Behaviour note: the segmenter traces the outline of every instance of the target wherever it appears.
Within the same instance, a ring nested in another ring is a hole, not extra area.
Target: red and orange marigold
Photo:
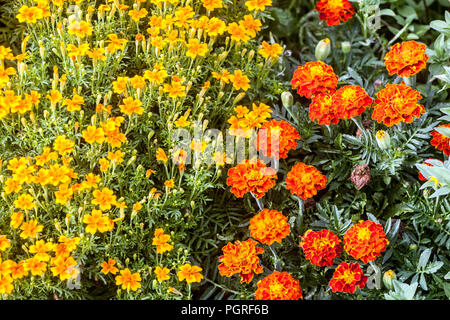
[[[450,154],[450,139],[439,132],[435,130],[434,129],[431,133],[432,137],[433,137],[430,143],[437,149],[444,152],[445,155],[449,156]],[[448,124],[439,125],[438,127],[443,127],[450,128],[450,123]]]
[[[275,171],[271,168],[267,167],[264,163],[257,159],[257,161],[247,160],[228,170],[227,185],[231,186],[231,191],[237,198],[243,197],[246,193],[250,192],[258,199],[264,196],[266,192],[274,186],[276,182],[272,179],[277,179]]]
[[[284,239],[290,232],[290,227],[287,221],[288,217],[285,216],[280,212],[276,210],[264,209],[250,220],[250,224],[249,228],[251,237],[259,241],[264,244],[271,245],[275,242],[281,243],[282,239]]]
[[[324,125],[337,124],[339,121],[338,113],[334,99],[334,94],[328,93],[321,93],[314,96],[311,103],[309,107],[309,117],[311,121],[317,120],[319,125]]]
[[[342,251],[341,241],[338,236],[326,229],[322,229],[324,230],[316,231],[308,230],[302,238],[299,246],[302,248],[305,255],[305,258],[311,262],[311,264],[319,266],[332,266],[335,259],[341,255]]]
[[[324,189],[326,186],[327,178],[318,170],[313,166],[307,165],[303,163],[299,162],[293,166],[291,170],[288,172],[286,180],[286,188],[291,191],[292,194],[295,194],[304,200],[311,198],[316,195],[318,190]]]
[[[408,77],[416,74],[426,67],[426,63],[429,58],[425,53],[426,49],[426,46],[413,40],[407,41],[401,43],[397,43],[391,47],[390,51],[384,56],[385,65],[390,75],[396,74],[401,77]]]
[[[291,80],[292,88],[297,89],[297,93],[301,96],[305,96],[307,98],[311,98],[314,94],[329,92],[334,92],[338,83],[338,77],[334,72],[332,67],[321,61],[316,61],[312,62],[307,62],[305,65],[297,67]]]
[[[375,100],[374,111],[371,118],[379,123],[383,122],[388,127],[392,126],[401,122],[411,123],[414,117],[419,118],[421,114],[425,113],[425,107],[417,103],[422,97],[418,91],[411,88],[403,83],[399,84],[386,84],[386,87],[377,93],[377,99]]]
[[[344,236],[344,248],[354,259],[359,259],[365,263],[376,260],[386,248],[389,242],[381,225],[369,220],[365,220],[353,225],[352,227],[348,229]]]
[[[352,18],[355,12],[354,8],[351,3],[347,0],[321,0],[316,4],[315,10],[319,12],[319,19],[324,20],[329,25],[338,25],[342,22],[346,22],[348,20]]]
[[[329,285],[333,292],[340,292],[353,293],[356,291],[356,287],[359,287],[360,289],[364,288],[369,277],[365,276],[359,264],[353,263],[341,262],[335,270],[332,278],[329,283]]]
[[[365,110],[366,108],[371,106],[373,100],[366,92],[362,87],[350,85],[346,85],[334,92],[333,99],[336,106],[337,113],[339,118],[345,120],[361,115]]]
[[[277,158],[278,159],[283,158],[283,159],[287,158],[287,155],[290,150],[295,150],[297,146],[297,142],[300,138],[300,136],[296,129],[287,122],[283,120],[279,121],[275,120],[271,120],[263,124],[259,130],[257,135],[256,144],[257,150],[262,152],[265,156]]]
[[[242,242],[237,239],[234,244],[230,242],[222,248],[223,255],[218,258],[220,263],[218,267],[219,271],[222,276],[230,277],[237,273],[241,278],[241,283],[245,282],[250,283],[254,276],[254,273],[259,274],[263,272],[263,268],[259,263],[260,260],[258,256],[264,252],[263,248],[257,246],[258,242],[252,239],[247,240]]]
[[[293,278],[290,273],[284,272],[274,271],[274,272],[258,282],[257,285],[258,287],[255,293],[255,300],[296,300],[303,299],[302,292],[299,281]]]

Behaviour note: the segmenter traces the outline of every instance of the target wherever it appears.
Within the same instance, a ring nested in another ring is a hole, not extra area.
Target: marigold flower
[[[403,83],[399,84],[386,84],[386,87],[377,93],[377,99],[375,100],[374,111],[372,115],[372,119],[380,123],[382,122],[389,127],[402,122],[411,123],[414,117],[419,118],[421,114],[425,113],[425,107],[417,103],[422,97],[418,91],[411,88]]]
[[[435,148],[439,150],[444,152],[445,155],[449,156],[450,154],[450,139],[439,132],[435,130],[434,129],[431,133],[432,137],[433,137],[430,142]],[[444,124],[437,126],[440,127],[450,128],[450,123],[448,124]]]
[[[107,51],[112,54],[118,50],[124,50],[125,46],[128,41],[127,39],[121,39],[115,34],[109,34],[108,37],[110,39],[105,41],[107,44],[108,42]]]
[[[242,89],[243,91],[247,91],[250,87],[250,82],[249,78],[245,75],[243,74],[241,70],[235,70],[233,74],[229,76],[229,78],[232,83],[235,90],[239,90]]]
[[[259,54],[264,58],[271,58],[277,61],[280,55],[283,51],[283,49],[280,45],[276,43],[272,44],[267,43],[266,41],[262,41],[261,47],[258,51]]]
[[[68,33],[71,35],[75,35],[79,37],[79,38],[83,38],[87,35],[92,35],[93,29],[88,22],[84,21],[78,21],[74,20],[68,27]]]
[[[29,7],[25,5],[23,5],[19,10],[19,14],[17,15],[16,16],[20,23],[24,22],[24,21],[28,23],[34,24],[39,20],[43,18],[43,12],[41,8],[37,7]]]
[[[167,156],[162,148],[158,148],[156,152],[156,160],[159,161],[163,161],[165,164],[168,160],[168,157]]]
[[[243,27],[246,31],[249,36],[253,38],[257,35],[255,34],[260,31],[262,25],[260,20],[258,19],[253,19],[255,18],[251,15],[244,15],[243,20],[239,20],[239,25]]]
[[[307,62],[305,65],[297,67],[291,80],[292,88],[297,89],[297,93],[301,96],[305,96],[307,99],[319,93],[333,93],[336,89],[338,82],[338,77],[334,72],[332,67],[321,61],[316,61],[314,62]]]
[[[369,220],[365,220],[353,225],[350,229],[348,229],[344,236],[344,248],[353,258],[362,260],[365,263],[376,260],[386,248],[389,243],[381,225]]]
[[[4,251],[11,246],[11,241],[8,239],[7,239],[6,235],[0,235],[0,252],[3,251]]]
[[[93,209],[91,214],[87,214],[83,216],[83,223],[87,224],[85,231],[88,233],[94,234],[98,231],[101,233],[108,232],[106,231],[111,231],[111,225],[110,218],[107,216],[103,216],[102,211]]]
[[[121,112],[130,116],[134,113],[135,113],[139,115],[143,114],[144,110],[142,106],[142,102],[138,99],[133,99],[133,97],[128,97],[123,100],[123,105],[119,105],[119,106]]]
[[[161,254],[167,251],[171,251],[173,249],[173,245],[169,244],[170,239],[170,235],[166,234],[164,234],[164,232],[162,228],[157,228],[154,233],[154,237],[152,240],[152,245],[158,246],[157,247],[157,251],[155,251],[159,254]]]
[[[0,275],[0,294],[12,294],[10,293],[14,290],[13,279],[13,278],[8,275]]]
[[[243,197],[246,193],[250,192],[258,199],[264,196],[266,192],[274,186],[276,182],[272,179],[277,179],[276,173],[272,168],[266,167],[266,165],[258,159],[256,162],[247,160],[244,162],[228,170],[227,185],[231,186],[231,191],[235,196],[239,198]]]
[[[303,299],[302,292],[299,281],[293,278],[289,272],[283,272],[275,271],[263,279],[257,282],[257,287],[258,287],[255,293],[255,300],[296,300]]]
[[[425,53],[426,49],[426,46],[413,40],[409,41],[406,41],[399,43],[394,44],[391,48],[389,52],[384,56],[385,65],[390,75],[396,74],[401,77],[408,77],[416,74],[426,67],[426,63],[429,58]]]
[[[33,258],[26,259],[24,263],[24,267],[26,271],[30,272],[34,276],[39,276],[45,273],[47,269],[47,263],[42,261],[41,261],[35,257],[31,257]]]
[[[203,275],[201,274],[202,268],[198,266],[194,265],[192,266],[189,264],[185,264],[179,267],[179,271],[177,274],[177,276],[180,282],[184,280],[189,284],[192,283],[199,282],[203,279]]]
[[[334,94],[326,93],[320,93],[313,96],[312,101],[309,107],[309,117],[311,121],[317,120],[319,125],[324,125],[337,124],[340,119],[338,115],[339,111],[337,105],[334,100]]]
[[[116,279],[116,285],[120,286],[121,285],[124,290],[130,291],[135,291],[141,287],[140,281],[142,280],[140,274],[137,272],[132,274],[130,270],[128,268],[124,268],[126,269],[120,271],[120,275],[116,276],[115,281]]]
[[[214,9],[223,8],[223,5],[222,0],[201,0],[203,7],[204,7],[209,11],[213,11]]]
[[[282,158],[285,159],[289,151],[297,149],[297,142],[300,138],[300,136],[296,129],[287,122],[283,120],[279,121],[275,120],[271,120],[263,124],[259,130],[257,136],[255,143],[257,150],[262,152],[265,156],[277,158],[278,159]]]
[[[230,35],[230,38],[235,41],[240,42],[238,41],[242,41],[245,43],[250,39],[249,35],[247,31],[244,26],[240,25],[239,25],[235,22],[233,22],[227,25],[227,31]]]
[[[326,229],[319,230],[321,231],[316,231],[308,230],[302,238],[299,246],[302,248],[305,255],[305,258],[311,262],[311,264],[319,266],[332,266],[334,262],[335,258],[339,257],[342,252],[341,240],[333,233]]]
[[[311,198],[316,195],[318,190],[324,189],[326,186],[327,178],[318,170],[313,166],[307,165],[303,163],[299,162],[293,166],[287,175],[286,182],[286,188],[291,191],[292,194],[295,194],[304,200]]]
[[[11,218],[10,225],[13,229],[17,229],[22,223],[24,219],[24,214],[20,211],[16,211],[18,212],[14,212],[11,214]]]
[[[93,193],[94,199],[90,202],[95,205],[99,205],[101,210],[103,211],[110,210],[113,204],[114,206],[116,202],[116,196],[115,196],[113,191],[106,187],[101,190],[94,190]]]
[[[248,8],[249,11],[264,11],[266,6],[271,6],[272,4],[272,0],[249,0],[245,2],[245,4]]]
[[[79,272],[76,268],[77,263],[73,257],[72,256],[66,257],[58,256],[54,258],[52,258],[51,263],[52,267],[49,269],[51,270],[54,277],[59,277],[61,281],[63,281],[73,277]]]
[[[74,151],[73,146],[74,148],[75,143],[69,139],[65,138],[65,136],[58,136],[55,140],[53,146],[54,150],[58,152],[59,154],[64,156],[65,155],[70,153]]]
[[[208,45],[204,43],[200,43],[198,39],[194,38],[196,39],[189,39],[187,45],[188,51],[186,52],[186,56],[191,57],[189,58],[195,59],[197,55],[200,56],[205,56],[208,51]]]
[[[282,239],[284,239],[290,232],[290,227],[287,221],[288,217],[285,216],[280,212],[276,210],[265,209],[250,219],[250,224],[249,228],[251,237],[252,237],[262,243],[269,245],[271,245],[275,242],[281,243]]]
[[[326,21],[327,24],[331,26],[334,25],[338,25],[342,22],[346,22],[348,20],[353,16],[355,12],[354,8],[351,3],[347,0],[321,0],[316,4],[315,10],[319,12],[319,19]]]
[[[104,142],[105,138],[104,132],[102,128],[98,128],[95,126],[90,125],[86,129],[82,131],[82,135],[86,142],[90,144],[97,143],[101,144]]]
[[[365,110],[367,108],[371,106],[373,99],[367,95],[366,91],[362,87],[350,85],[346,85],[336,91],[333,96],[333,102],[336,106],[337,116],[341,119],[346,120],[362,114]]]
[[[34,198],[32,195],[28,194],[21,194],[14,202],[14,204],[15,208],[16,208],[28,211],[29,210],[33,209],[36,205],[34,202]]]
[[[108,258],[108,262],[105,261],[101,263],[101,268],[102,266],[101,272],[106,275],[109,273],[113,274],[114,275],[119,271],[117,267],[115,267],[116,261],[115,259]]]
[[[171,271],[167,268],[166,267],[162,268],[159,266],[157,266],[154,271],[157,277],[157,280],[160,282],[171,279],[170,278],[169,274],[170,272]]]
[[[30,220],[26,222],[25,222],[20,226],[20,230],[22,230],[20,237],[24,239],[29,238],[36,238],[37,234],[43,231],[43,227],[44,229],[43,225],[40,225],[37,220]]]
[[[259,274],[263,272],[263,268],[259,263],[259,255],[263,253],[264,249],[255,245],[259,244],[253,239],[249,239],[243,242],[236,240],[234,244],[230,242],[222,248],[223,254],[219,259],[220,264],[218,267],[219,271],[222,276],[230,277],[237,273],[241,278],[241,283],[245,282],[250,283],[254,276],[254,273]]]
[[[179,97],[185,97],[186,95],[186,90],[185,92],[186,87],[182,85],[180,81],[176,81],[172,80],[171,84],[164,84],[163,89],[164,92],[169,93],[169,97],[175,99]]]
[[[360,289],[364,288],[367,281],[368,277],[364,275],[362,270],[359,264],[355,263],[349,263],[343,262],[337,266],[335,270],[332,278],[329,284],[333,292],[340,292],[353,293],[356,291],[356,287],[359,287]]]
[[[46,242],[43,240],[37,240],[35,244],[31,245],[29,249],[29,252],[35,254],[35,258],[39,259],[41,261],[46,261],[50,260],[50,256],[48,252],[53,251],[55,245],[51,242]]]

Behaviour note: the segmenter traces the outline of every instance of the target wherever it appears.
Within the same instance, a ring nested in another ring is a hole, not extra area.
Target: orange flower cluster
[[[400,43],[396,43],[384,57],[385,65],[390,75],[396,74],[401,77],[408,77],[416,74],[426,67],[426,63],[429,58],[425,53],[426,49],[426,46],[413,40]]]
[[[309,107],[309,117],[311,121],[317,120],[319,125],[325,125],[336,124],[340,121],[337,112],[337,110],[334,99],[334,95],[330,93],[322,93],[314,96],[311,103]]]
[[[232,124],[231,125],[229,131],[231,135],[241,136],[245,137],[249,137],[252,130],[256,128],[260,128],[267,120],[272,112],[269,106],[265,105],[264,103],[260,103],[259,106],[253,103],[251,112],[247,107],[240,105],[234,108],[236,115],[229,118],[228,123]]]
[[[308,230],[302,238],[302,240],[299,246],[302,248],[305,255],[305,258],[311,262],[311,264],[319,266],[332,266],[335,259],[341,255],[342,251],[341,241],[338,236],[328,230],[324,229],[323,230],[317,231]]]
[[[279,121],[275,120],[270,120],[262,125],[257,135],[257,138],[255,142],[257,150],[262,151],[265,156],[285,159],[289,150],[296,149],[297,145],[297,140],[299,140],[300,136],[296,129],[287,122],[283,120]]]
[[[317,191],[325,188],[327,180],[326,176],[322,175],[320,171],[313,166],[307,165],[303,163],[299,162],[288,172],[286,180],[286,188],[291,191],[291,193],[297,195],[304,200],[312,197],[317,194]]]
[[[369,277],[365,276],[359,264],[355,263],[350,263],[342,262],[335,270],[332,278],[329,284],[333,292],[340,292],[353,293],[356,291],[356,287],[359,287],[360,289],[364,288]]]
[[[254,276],[254,273],[259,274],[263,272],[263,268],[259,263],[259,255],[263,253],[264,249],[255,245],[259,244],[253,239],[249,239],[243,242],[236,240],[234,244],[229,242],[227,245],[222,248],[223,255],[219,257],[219,262],[221,263],[218,267],[219,271],[222,276],[230,277],[237,273],[241,278],[241,283],[245,282],[250,283]]]
[[[334,92],[334,104],[336,105],[338,117],[341,119],[346,120],[356,116],[360,115],[364,112],[366,108],[371,106],[373,100],[366,92],[362,87],[350,85],[346,85]]]
[[[446,137],[434,129],[431,133],[432,137],[433,137],[430,143],[437,149],[444,152],[445,155],[449,156],[450,154],[450,138]],[[443,127],[450,128],[450,123],[448,124],[439,125],[438,127]]]
[[[418,100],[422,98],[419,92],[402,83],[400,84],[386,84],[386,87],[377,93],[377,99],[375,100],[374,111],[372,115],[372,119],[380,123],[382,122],[387,126],[392,126],[401,122],[411,123],[414,117],[418,118],[421,114],[425,113],[425,106],[418,104]]]
[[[308,99],[319,93],[334,92],[338,83],[338,78],[334,72],[332,67],[321,61],[317,61],[313,62],[307,62],[305,65],[297,67],[291,80],[292,88],[297,89],[297,93],[301,96],[305,96]]]
[[[353,258],[362,260],[365,263],[376,260],[386,248],[389,243],[381,225],[369,220],[366,220],[354,225],[349,229],[347,231],[344,236],[344,248]]]
[[[262,243],[269,245],[272,245],[275,241],[279,243],[290,233],[290,227],[287,221],[288,217],[284,216],[281,212],[274,210],[264,209],[250,220],[250,224],[249,228],[251,236]]]
[[[243,162],[228,170],[227,186],[228,185],[232,187],[230,191],[237,197],[239,198],[243,197],[246,193],[250,192],[258,199],[264,196],[268,190],[275,186],[275,181],[272,179],[277,179],[277,175],[273,169],[268,167],[258,159],[257,161],[246,160]]]
[[[303,299],[302,292],[299,281],[293,278],[290,273],[286,272],[282,272],[274,271],[274,272],[258,282],[257,285],[258,287],[255,293],[255,300],[296,300]]]
[[[326,21],[327,24],[331,26],[334,25],[338,25],[342,22],[346,22],[348,20],[352,18],[355,12],[354,8],[351,3],[347,0],[321,0],[316,4],[315,10],[319,12],[319,19]]]

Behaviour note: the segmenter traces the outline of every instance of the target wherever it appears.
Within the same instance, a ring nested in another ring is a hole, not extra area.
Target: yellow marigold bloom
[[[77,264],[76,260],[71,256],[67,257],[57,256],[59,257],[52,258],[51,263],[52,267],[49,269],[51,270],[54,277],[59,277],[61,281],[63,281],[73,277],[76,276],[79,271],[75,268]]]
[[[98,230],[101,234],[107,231],[110,231],[110,221],[109,217],[105,216],[103,216],[102,211],[93,209],[95,210],[92,210],[91,214],[87,214],[83,216],[83,223],[87,224],[85,231],[88,233],[95,234]]]
[[[141,283],[140,285],[141,278],[140,274],[137,272],[132,274],[130,270],[127,268],[125,269],[120,271],[120,275],[116,276],[115,281],[116,279],[116,285],[120,286],[121,285],[123,290],[131,291],[129,290],[135,291],[140,288],[141,288]]]
[[[39,20],[43,18],[43,12],[41,8],[35,7],[29,7],[25,5],[23,5],[19,10],[19,14],[17,15],[16,16],[20,23],[24,22],[24,21],[28,23],[34,24]]]
[[[121,39],[115,34],[109,34],[108,36],[109,40],[104,41],[107,43],[109,43],[107,47],[107,51],[112,54],[118,50],[124,50],[125,46],[128,41],[127,39]]]
[[[233,74],[229,76],[235,90],[239,90],[241,89],[245,91],[247,91],[250,87],[250,82],[249,78],[245,75],[243,74],[241,70],[235,70]]]
[[[165,164],[168,160],[168,159],[163,149],[162,148],[158,148],[156,152],[156,160],[159,161],[163,161]]]
[[[34,197],[29,194],[21,194],[14,202],[14,204],[15,208],[22,209],[27,211],[32,209],[36,206],[34,202]]]
[[[142,102],[138,99],[133,99],[133,97],[128,97],[123,100],[123,105],[119,105],[120,111],[130,116],[134,113],[138,114],[139,115],[143,114],[144,110],[142,106]]]
[[[164,232],[162,228],[157,228],[154,233],[154,237],[152,240],[152,245],[158,246],[157,247],[156,253],[161,254],[167,251],[171,251],[173,249],[173,245],[169,244],[170,239],[170,235],[166,234],[164,234]]]
[[[206,148],[208,144],[206,141],[198,141],[192,140],[190,145],[191,149],[197,152],[203,152]]]
[[[175,12],[175,26],[181,28],[185,28],[189,23],[191,18],[193,18],[195,14],[195,13],[190,5],[183,7],[178,7],[176,11]]]
[[[68,257],[72,251],[76,249],[78,244],[80,243],[81,239],[78,237],[69,238],[63,235],[61,235],[58,240],[59,244],[55,245],[54,249],[55,253],[55,257],[56,256]]]
[[[114,152],[108,152],[108,158],[109,160],[118,164],[122,163],[124,161],[123,158],[124,153],[122,151],[118,150]]]
[[[56,105],[63,97],[59,90],[51,90],[49,94],[45,97],[48,99],[49,99],[52,104]]]
[[[55,151],[57,151],[59,154],[64,156],[65,155],[70,153],[74,151],[73,147],[75,146],[74,142],[69,139],[68,139],[63,136],[59,136],[55,139],[53,147]]]
[[[73,94],[75,95],[71,98],[73,99],[65,99],[62,104],[63,106],[67,106],[67,110],[70,111],[77,111],[81,110],[81,104],[82,106],[85,102],[83,97],[77,94]]]
[[[137,202],[137,203],[133,205],[132,211],[137,213],[137,212],[141,210],[143,206],[142,205],[140,202]]]
[[[7,239],[6,235],[0,235],[0,252],[3,251],[4,251],[11,246],[11,241],[8,239]]]
[[[14,279],[21,279],[29,274],[28,273],[27,269],[26,271],[24,266],[26,261],[22,260],[20,261],[14,265],[12,265],[10,269],[11,273],[11,277]]]
[[[139,22],[139,20],[147,16],[148,12],[145,8],[141,8],[143,9],[137,10],[133,9],[128,12],[128,14],[131,18],[133,20],[136,22]]]
[[[68,44],[67,47],[67,52],[68,56],[74,60],[77,57],[81,57],[88,54],[90,48],[88,43],[84,43],[79,46],[78,47],[72,44]]]
[[[201,43],[199,43],[199,40],[195,38],[196,39],[189,39],[187,46],[188,50],[185,55],[193,59],[198,55],[201,56],[205,56],[208,51],[208,49],[207,44]]]
[[[29,238],[36,238],[37,234],[43,231],[43,225],[38,224],[38,220],[30,220],[26,222],[25,222],[20,226],[20,230],[22,230],[20,237],[24,239]]]
[[[104,142],[105,138],[104,132],[102,128],[98,128],[95,126],[89,125],[86,129],[82,131],[82,135],[86,142],[90,144],[97,143],[101,144]]]
[[[57,160],[58,156],[56,152],[51,152],[51,149],[48,147],[44,147],[43,151],[41,155],[35,156],[35,164],[38,166],[42,166],[46,164],[50,161],[54,161]]]
[[[5,183],[4,190],[6,194],[16,193],[20,191],[22,188],[22,183],[19,181],[12,178],[10,178],[5,181]]]
[[[85,180],[82,184],[82,188],[86,189],[87,188],[98,188],[98,184],[101,180],[102,179],[98,176],[93,174],[94,173],[90,173],[86,175]]]
[[[202,0],[202,5],[209,11],[213,11],[214,9],[223,8],[223,5],[222,0]]]
[[[385,65],[390,75],[396,74],[401,77],[408,77],[416,74],[426,67],[426,62],[428,61],[429,57],[425,54],[426,50],[426,45],[417,42],[413,40],[407,41],[401,43],[397,43],[391,47],[390,51],[384,56]]]
[[[154,271],[157,277],[157,280],[160,282],[171,279],[170,278],[169,274],[170,272],[171,271],[167,268],[166,267],[162,268],[158,266],[157,266]]]
[[[221,74],[220,74],[216,72],[212,72],[212,77],[226,84],[227,84],[230,82],[231,76],[230,72],[228,70],[224,69]]]
[[[2,276],[4,275],[0,275],[0,294],[9,294],[14,290],[13,279],[13,278],[8,275]]]
[[[205,29],[206,33],[211,37],[217,36],[223,34],[227,29],[225,22],[220,19],[216,17],[212,17],[208,22]]]
[[[103,48],[93,48],[93,49],[87,52],[88,57],[94,60],[98,60],[105,61],[106,59],[105,53],[105,49]]]
[[[15,229],[19,228],[22,223],[24,219],[24,214],[20,211],[15,211],[17,212],[12,212],[11,217],[10,226],[14,229]]]
[[[91,202],[91,203],[95,205],[99,205],[101,210],[103,211],[110,210],[113,204],[114,206],[116,202],[116,197],[113,192],[113,191],[107,188],[103,188],[100,192],[100,190],[94,190],[93,194],[94,198]]]
[[[203,279],[203,275],[201,274],[202,268],[196,265],[192,266],[190,264],[186,264],[184,265],[179,267],[179,271],[177,274],[177,276],[180,282],[184,280],[189,284],[192,283],[199,282]]]
[[[61,186],[60,184],[59,190],[55,191],[56,203],[63,205],[66,205],[68,202],[73,196],[73,192],[72,188],[70,188],[68,184],[62,184]]]
[[[163,91],[167,93],[169,93],[169,97],[175,99],[178,97],[184,97],[186,96],[186,92],[185,91],[186,87],[182,85],[180,81],[176,81],[172,80],[171,84],[164,84]]]
[[[272,0],[250,0],[245,2],[245,5],[248,7],[249,11],[264,11],[266,6],[271,6],[272,4]]]
[[[145,178],[149,178],[151,174],[153,174],[157,172],[151,169],[147,169],[146,172],[145,176],[147,177]]]
[[[260,20],[258,19],[254,19],[252,15],[245,15],[243,20],[239,21],[239,25],[243,27],[246,31],[248,35],[252,38],[256,36],[256,32],[260,31],[261,29],[262,24]]]
[[[31,257],[33,258],[26,259],[24,265],[25,270],[30,272],[34,276],[39,276],[45,273],[47,269],[47,263],[41,261],[35,257]]]
[[[181,116],[173,123],[179,128],[183,128],[189,126],[191,122],[187,120],[187,117],[185,116]]]
[[[0,65],[0,88],[2,88],[6,86],[10,79],[9,76],[16,75],[16,72],[14,68],[10,67],[9,67],[5,69],[3,65]]]
[[[117,80],[112,83],[114,93],[121,94],[126,91],[129,78],[127,77],[118,77]]]
[[[68,33],[71,35],[75,35],[80,38],[85,38],[86,35],[92,35],[93,29],[88,22],[84,21],[73,21],[68,27]]]
[[[138,89],[142,89],[146,86],[145,79],[143,76],[135,75],[134,77],[130,79],[130,83],[133,88]]]
[[[55,245],[51,242],[46,242],[43,240],[37,240],[35,244],[31,245],[29,249],[29,252],[35,254],[35,258],[41,261],[48,261],[50,260],[50,256],[48,252],[53,251]]]
[[[144,72],[144,76],[142,76],[152,84],[161,84],[167,76],[168,75],[166,71],[163,69],[159,70],[155,69],[153,71],[147,70]]]
[[[283,50],[283,49],[278,43],[270,44],[265,41],[262,42],[262,46],[258,51],[258,53],[264,58],[272,58],[276,60],[278,60],[279,57]]]
[[[239,25],[235,22],[233,22],[227,25],[227,31],[230,35],[232,40],[239,41],[237,42],[242,41],[245,43],[250,39],[249,35],[246,29],[241,25]]]
[[[107,263],[106,261],[102,262],[100,266],[102,267],[101,272],[105,274],[106,276],[109,272],[110,273],[114,275],[119,271],[117,267],[115,267],[116,261],[117,260],[109,258]]]
[[[14,56],[10,48],[0,45],[0,61],[3,60],[7,59],[10,60],[14,60]]]

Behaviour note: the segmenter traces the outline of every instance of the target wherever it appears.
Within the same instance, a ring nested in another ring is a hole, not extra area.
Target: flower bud
[[[293,105],[293,95],[288,91],[286,91],[282,93],[281,96],[282,103],[284,107],[289,108]]]
[[[349,41],[345,41],[341,43],[341,48],[344,53],[345,54],[349,53],[351,49],[351,43]]]
[[[383,276],[383,282],[384,284],[387,289],[392,290],[393,288],[393,280],[397,280],[395,279],[397,278],[395,273],[393,270],[389,270],[385,272]]]
[[[389,134],[383,130],[380,130],[376,132],[376,140],[378,145],[380,149],[385,150],[389,148],[391,143]]]
[[[315,56],[317,60],[324,60],[329,56],[331,48],[330,41],[328,38],[326,38],[322,40],[316,45],[315,52]]]

